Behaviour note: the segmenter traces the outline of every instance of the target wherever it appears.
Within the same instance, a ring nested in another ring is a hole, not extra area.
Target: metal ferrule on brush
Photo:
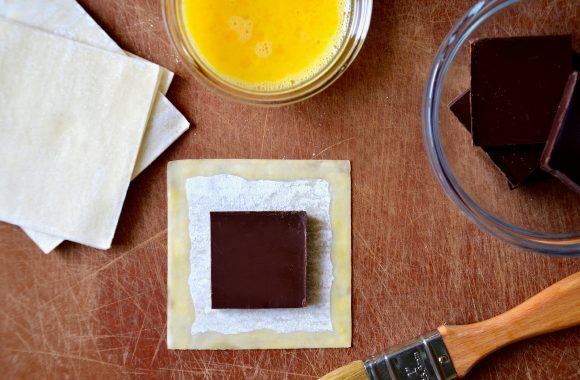
[[[392,348],[389,352],[373,356],[364,362],[369,379],[374,380],[445,380],[456,379],[457,375],[451,360],[441,336],[437,330],[412,342]]]

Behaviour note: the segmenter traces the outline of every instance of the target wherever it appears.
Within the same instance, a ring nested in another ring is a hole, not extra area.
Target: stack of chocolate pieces
[[[573,54],[570,36],[536,36],[522,37],[481,39],[471,43],[471,90],[467,90],[450,104],[450,109],[472,135],[473,145],[481,147],[507,179],[511,189],[548,177],[550,173],[573,189],[580,192],[580,130],[579,117],[580,109],[577,85],[577,71],[578,56]]]

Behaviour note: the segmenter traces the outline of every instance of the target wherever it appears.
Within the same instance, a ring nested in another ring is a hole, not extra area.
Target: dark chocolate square
[[[535,144],[533,145],[523,145],[499,147],[493,147],[483,148],[483,150],[494,163],[497,168],[502,172],[508,181],[509,188],[513,189],[525,184],[549,178],[549,175],[540,169],[540,159],[544,146],[543,144]],[[467,90],[448,105],[452,112],[468,131],[471,132],[470,90]]]
[[[565,88],[545,149],[541,158],[542,168],[556,177],[569,187],[580,194],[580,94],[579,75],[577,71],[570,75],[570,76]]]
[[[307,214],[303,211],[289,212],[269,211],[267,212],[211,212],[211,267],[212,309],[219,309],[299,308],[306,305],[307,228]]]
[[[533,36],[529,37],[495,38],[477,40],[471,44],[471,85],[472,129],[473,141],[475,145],[484,147],[526,144],[544,144],[547,138],[568,76],[572,70],[571,36]]]

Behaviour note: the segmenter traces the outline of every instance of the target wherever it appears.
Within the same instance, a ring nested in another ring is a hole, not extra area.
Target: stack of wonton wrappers
[[[125,53],[74,0],[0,0],[0,156],[0,220],[20,226],[45,253],[50,252],[65,239],[100,249],[109,249],[112,241],[130,180],[141,172],[189,128],[189,123],[165,96],[174,74],[155,64]]]

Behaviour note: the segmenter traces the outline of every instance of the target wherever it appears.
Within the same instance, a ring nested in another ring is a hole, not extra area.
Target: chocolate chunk
[[[211,230],[211,267],[212,309],[298,308],[306,305],[306,279],[307,245],[306,241],[307,215],[305,211],[288,212],[271,211],[267,212],[210,212]]]
[[[484,150],[496,165],[504,174],[508,181],[510,189],[514,189],[523,185],[550,178],[540,168],[540,159],[544,145],[523,145],[511,147],[492,147]]]
[[[456,117],[471,134],[471,102],[470,98],[471,96],[471,92],[469,88],[449,103],[449,108]]]
[[[525,145],[483,148],[484,151],[508,180],[509,187],[513,189],[525,184],[545,179],[549,177],[545,172],[540,169],[540,159],[543,149],[543,144],[535,144],[533,145]],[[471,130],[470,90],[467,90],[448,105],[452,112],[470,133]]]
[[[544,144],[547,138],[568,76],[572,70],[572,61],[571,36],[544,36],[480,39],[471,44],[471,78],[472,130],[474,145],[485,147],[525,144]]]
[[[580,87],[578,79],[579,75],[577,71],[570,75],[567,83],[547,142],[541,160],[542,168],[550,173],[576,192],[580,193]]]

